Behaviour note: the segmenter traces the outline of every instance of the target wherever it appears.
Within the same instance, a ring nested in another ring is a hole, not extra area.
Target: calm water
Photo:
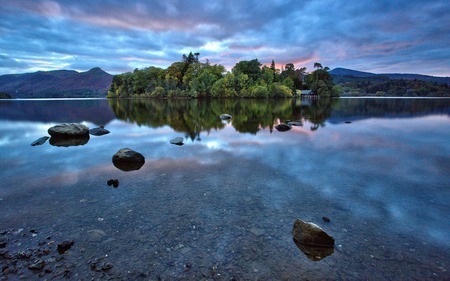
[[[341,99],[330,102],[323,100],[280,100],[258,101],[250,100],[190,101],[122,100],[0,101],[0,238],[8,243],[0,250],[1,279],[36,278],[86,280],[102,278],[117,280],[201,280],[450,280],[450,226],[448,217],[450,210],[450,99]],[[291,231],[296,218],[314,222],[335,238],[336,244],[333,253],[319,261],[312,261],[293,243]],[[39,146],[29,146],[33,141],[47,134],[47,128],[62,122],[82,122],[91,128],[103,125],[112,133],[102,136],[91,136],[88,143],[82,146],[56,147],[47,142]],[[139,171],[124,172],[114,167],[111,160],[113,154],[125,146],[145,155],[146,163]],[[302,123],[286,132],[278,132],[273,126],[289,120]],[[76,242],[63,256],[56,253],[56,244],[72,239]],[[32,271],[26,267],[39,259],[44,260],[46,270]],[[183,136],[185,144],[181,146],[170,145],[170,139]],[[106,183],[111,178],[120,180],[119,188],[109,187]],[[223,113],[232,114],[232,122],[221,121],[218,116]],[[322,215],[331,218],[328,223],[322,221]]]

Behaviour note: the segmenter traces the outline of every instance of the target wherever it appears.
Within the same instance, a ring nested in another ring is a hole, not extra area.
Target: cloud
[[[180,59],[183,53],[200,51],[202,59],[208,58],[210,62],[232,67],[240,60],[258,59],[266,65],[273,59],[279,66],[292,61],[298,67],[307,66],[310,71],[314,62],[318,61],[330,67],[345,67],[368,71],[418,72],[428,74],[450,75],[449,43],[450,23],[448,17],[450,6],[442,0],[424,3],[420,1],[368,1],[350,2],[341,0],[309,1],[246,1],[236,0],[201,3],[192,0],[182,1],[121,1],[117,0],[97,1],[43,1],[5,0],[0,14],[0,48],[13,60],[24,63],[22,68],[12,68],[2,64],[1,73],[22,72],[32,69],[44,69],[75,66],[91,68],[100,64],[108,71],[115,73],[124,69],[142,68],[151,65],[165,67]]]

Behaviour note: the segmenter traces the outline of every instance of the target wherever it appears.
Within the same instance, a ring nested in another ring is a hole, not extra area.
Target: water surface
[[[19,259],[14,267],[7,254],[0,255],[1,266],[18,271],[2,275],[10,278],[65,277],[74,279],[109,278],[127,280],[145,279],[292,280],[445,280],[450,278],[448,270],[450,257],[448,214],[450,210],[449,174],[450,170],[450,99],[374,99],[288,100],[162,100],[126,100],[0,101],[0,208],[2,237],[8,239],[6,249],[11,256],[25,250],[31,253],[30,259]],[[310,260],[293,242],[291,232],[293,223],[298,218],[318,224],[337,241],[333,253],[319,261]],[[33,141],[47,134],[47,128],[62,122],[81,122],[92,128],[103,125],[112,133],[102,136],[92,136],[84,146],[54,147],[48,142],[40,146],[29,146]],[[145,155],[146,163],[141,169],[129,172],[120,171],[112,164],[111,156],[125,146]],[[75,245],[62,256],[55,251],[56,245],[65,240],[75,240]],[[295,120],[300,123],[287,132],[277,132],[275,125]],[[26,269],[37,259],[44,259],[49,272]],[[184,137],[183,147],[169,144],[174,137]],[[107,180],[117,178],[121,182],[118,188],[107,186]],[[222,121],[218,116],[223,113],[232,114],[232,121]],[[38,251],[46,248],[51,252],[40,256]],[[328,223],[322,220],[323,215],[331,219]]]

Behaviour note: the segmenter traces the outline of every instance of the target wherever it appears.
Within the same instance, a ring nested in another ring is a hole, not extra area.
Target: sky
[[[229,71],[239,61],[257,59],[264,65],[269,65],[273,59],[278,68],[292,62],[296,68],[305,67],[312,72],[314,61],[330,68],[341,67],[377,73],[416,73],[439,76],[450,76],[450,2],[446,0],[358,0],[222,0],[156,0],[152,1],[118,0],[62,0],[58,1],[42,0],[0,0],[0,75],[64,69],[85,71],[98,66],[112,75],[152,66],[166,68],[172,63],[181,60],[183,54],[199,52],[201,62],[224,65]]]

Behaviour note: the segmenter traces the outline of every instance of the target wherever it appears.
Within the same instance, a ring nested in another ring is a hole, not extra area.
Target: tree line
[[[136,69],[132,72],[115,75],[108,93],[108,98],[139,97],[172,98],[180,97],[197,98],[229,98],[234,97],[257,98],[282,97],[291,97],[298,96],[301,90],[308,89],[321,96],[334,96],[339,94],[335,87],[328,67],[324,67],[319,63],[314,64],[315,70],[308,74],[305,67],[298,69],[291,63],[286,64],[282,70],[276,68],[273,59],[270,66],[263,65],[256,59],[238,62],[231,71],[227,71],[224,66],[216,64],[212,65],[208,60],[200,62],[198,53],[191,53],[183,55],[181,61],[175,62],[165,69],[152,66],[142,69]]]
[[[354,77],[335,77],[337,85],[336,88],[340,89],[342,96],[376,96],[399,97],[450,97],[450,86],[445,83],[440,83],[427,81],[398,79],[390,79],[387,77],[366,77],[362,78]]]

